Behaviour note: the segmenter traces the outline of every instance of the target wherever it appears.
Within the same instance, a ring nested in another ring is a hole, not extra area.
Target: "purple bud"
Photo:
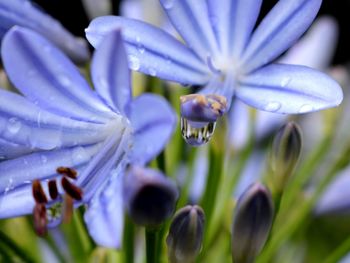
[[[152,227],[160,224],[169,217],[171,216],[175,208],[175,204],[178,197],[178,191],[175,183],[166,177],[160,172],[155,170],[136,166],[132,166],[127,169],[124,181],[124,199],[127,210],[130,216],[136,224]]]
[[[193,206],[189,205],[178,210],[174,217],[170,227],[169,233],[167,237],[168,254],[169,262],[174,263],[180,262],[184,262],[189,263],[194,261],[196,257],[200,252],[202,246],[205,218],[204,212],[201,207],[195,205]]]
[[[232,231],[232,258],[235,263],[249,263],[254,261],[255,257],[259,254],[267,239],[271,228],[274,216],[274,211],[272,199],[270,192],[265,187],[259,183],[253,183],[240,197],[235,210]]]

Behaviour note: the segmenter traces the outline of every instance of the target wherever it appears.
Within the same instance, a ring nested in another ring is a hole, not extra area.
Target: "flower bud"
[[[189,263],[194,262],[196,257],[200,252],[202,246],[205,218],[204,212],[201,207],[195,205],[193,206],[189,205],[178,210],[174,217],[170,227],[169,233],[167,237],[168,254],[169,262],[174,263],[180,262],[183,263]]]
[[[259,254],[267,239],[271,228],[274,216],[274,209],[271,195],[265,187],[259,183],[254,183],[240,196],[235,211],[232,230],[232,258],[235,263],[249,263],[254,261],[255,257]]]
[[[270,154],[270,165],[272,173],[275,175],[273,179],[274,183],[274,187],[279,187],[277,188],[283,189],[288,179],[295,167],[299,158],[301,152],[302,142],[302,136],[301,131],[299,127],[295,122],[289,122],[281,127],[277,133],[273,141],[272,148]]]
[[[159,225],[166,219],[171,216],[174,210],[176,201],[178,197],[178,191],[175,183],[156,170],[135,166],[130,166],[127,171],[124,180],[123,191],[125,204],[128,212],[133,221],[137,224],[152,227]]]

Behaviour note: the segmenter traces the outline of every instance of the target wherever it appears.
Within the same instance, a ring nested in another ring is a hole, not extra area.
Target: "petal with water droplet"
[[[342,90],[338,83],[323,73],[307,67],[301,66],[277,64],[271,64],[245,77],[240,79],[240,85],[236,92],[237,97],[249,105],[261,110],[268,110],[279,113],[294,114],[315,111],[337,106],[341,103],[343,96]],[[280,85],[286,77],[291,78],[287,85]],[[275,107],[277,102],[280,103],[279,108]],[[274,107],[270,108],[271,103]]]

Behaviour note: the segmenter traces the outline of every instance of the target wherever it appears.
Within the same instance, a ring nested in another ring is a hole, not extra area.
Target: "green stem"
[[[124,237],[123,243],[124,261],[126,263],[134,263],[134,241],[135,229],[134,225],[128,217],[125,218]]]
[[[35,262],[35,260],[34,260],[14,242],[4,233],[1,230],[0,232],[0,237],[1,243],[9,249],[13,251],[16,256],[17,257],[21,259],[21,261],[26,262]]]
[[[331,263],[338,262],[349,252],[350,248],[350,237],[348,237],[343,243],[328,256],[323,263]]]
[[[145,231],[146,243],[146,262],[149,263],[158,263],[159,261],[158,253],[157,248],[157,240],[158,236],[157,233],[159,232],[152,229],[147,229],[146,227]]]

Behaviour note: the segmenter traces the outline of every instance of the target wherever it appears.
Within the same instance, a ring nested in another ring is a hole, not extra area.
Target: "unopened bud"
[[[160,172],[155,170],[142,167],[130,166],[125,176],[123,191],[127,210],[131,218],[137,224],[152,227],[159,225],[166,219],[171,216],[175,208],[175,204],[178,197],[178,191],[175,183],[166,177]]]
[[[272,148],[270,154],[270,166],[273,174],[275,175],[273,179],[276,188],[276,183],[283,190],[284,186],[295,167],[299,158],[301,152],[302,142],[302,137],[301,130],[297,124],[293,122],[289,122],[281,127],[277,133],[273,141]]]
[[[167,239],[168,253],[169,262],[174,263],[190,263],[195,261],[195,259],[200,252],[202,246],[205,218],[204,212],[201,207],[195,205],[193,206],[189,205],[184,207],[177,211],[172,221]]]
[[[268,237],[272,224],[274,216],[274,209],[271,195],[265,187],[259,183],[254,183],[242,194],[238,201],[234,216],[232,231],[232,258],[235,263],[248,263],[253,262],[255,258],[261,251]]]

